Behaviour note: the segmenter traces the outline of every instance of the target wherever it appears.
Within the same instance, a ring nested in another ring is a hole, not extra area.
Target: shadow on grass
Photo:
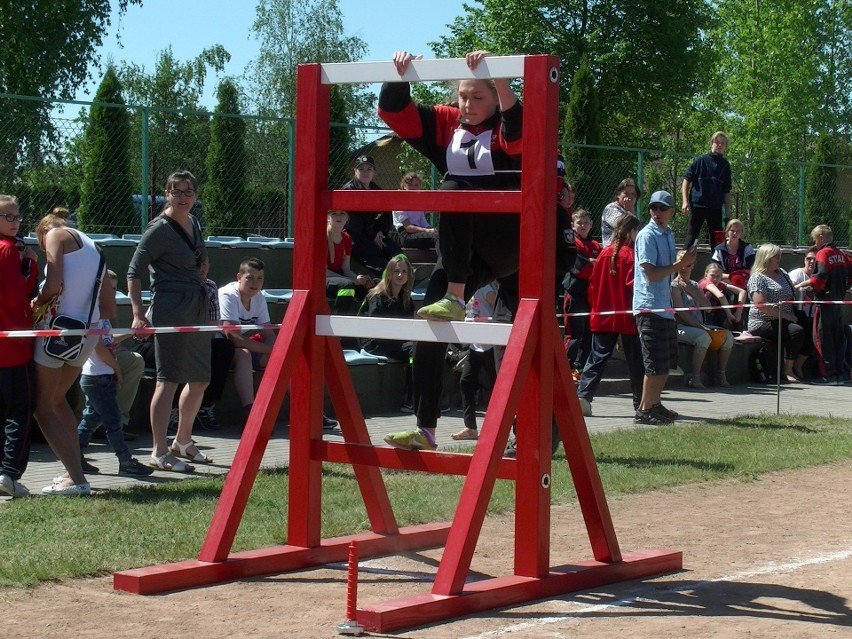
[[[821,432],[819,429],[810,427],[800,423],[792,423],[795,418],[794,416],[790,416],[791,423],[770,423],[749,417],[732,418],[721,420],[705,420],[709,423],[722,426],[731,426],[736,428],[793,431],[812,434]]]
[[[648,468],[658,468],[668,466],[691,467],[699,470],[717,472],[732,472],[736,470],[736,467],[730,464],[703,462],[685,459],[654,458],[642,457],[619,457],[603,455],[597,455],[596,457],[598,464],[612,464],[626,467],[643,469]]]

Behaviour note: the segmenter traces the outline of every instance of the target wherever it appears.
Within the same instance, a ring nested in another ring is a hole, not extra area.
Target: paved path
[[[665,392],[663,398],[667,406],[681,413],[683,422],[698,421],[708,418],[724,418],[750,413],[775,413],[778,399],[774,387],[741,385],[724,391],[712,389],[697,391],[684,389],[675,377],[669,382],[674,388]],[[829,387],[796,384],[782,386],[780,396],[781,413],[803,413],[852,417],[852,385]],[[87,459],[102,470],[100,474],[87,477],[95,491],[183,480],[193,476],[158,471],[149,477],[138,479],[117,475],[117,460],[104,440],[95,440],[87,450]],[[634,427],[632,405],[629,395],[600,396],[593,403],[594,417],[585,418],[589,432],[596,433]],[[225,428],[217,433],[196,433],[195,437],[202,450],[214,459],[215,465],[198,465],[195,475],[226,474],[236,452],[240,431],[235,428]],[[35,495],[64,470],[45,443],[34,443],[29,467],[22,481]],[[375,444],[382,445],[385,433],[413,428],[415,419],[410,415],[369,417],[366,424]],[[288,464],[289,456],[288,428],[280,423],[274,431],[263,459],[263,467],[280,467]],[[462,427],[461,412],[446,413],[439,421],[438,438],[439,447],[457,444],[449,436]],[[135,456],[144,462],[150,451],[150,435],[129,443]],[[343,441],[339,431],[325,434],[326,439]]]

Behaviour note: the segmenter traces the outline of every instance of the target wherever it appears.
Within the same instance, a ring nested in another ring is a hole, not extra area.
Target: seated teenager
[[[403,248],[426,249],[436,248],[439,231],[428,222],[424,211],[413,211],[401,210],[393,212],[393,223],[396,230],[399,243]],[[409,172],[402,176],[399,189],[406,190],[421,190],[421,180],[417,172]]]

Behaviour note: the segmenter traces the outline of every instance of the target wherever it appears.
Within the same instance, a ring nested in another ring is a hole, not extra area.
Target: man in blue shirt
[[[642,398],[639,408],[636,412],[634,422],[644,424],[662,424],[671,422],[679,416],[662,405],[660,398],[668,377],[669,369],[677,367],[677,339],[676,324],[673,311],[669,310],[672,306],[671,287],[671,277],[681,268],[694,264],[696,257],[695,246],[690,247],[680,261],[676,261],[675,241],[669,223],[674,213],[674,198],[666,190],[652,193],[649,203],[651,220],[638,234],[635,243],[635,271],[633,307],[641,344],[645,369]]]

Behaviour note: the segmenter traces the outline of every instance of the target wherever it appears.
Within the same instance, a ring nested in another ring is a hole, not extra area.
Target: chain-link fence
[[[733,178],[729,219],[738,218],[745,224],[745,238],[756,244],[768,241],[787,246],[810,245],[809,232],[815,225],[825,223],[831,225],[838,243],[849,245],[852,234],[852,166],[815,164],[729,157]],[[607,204],[614,200],[616,186],[625,178],[633,178],[642,191],[637,210],[642,214],[651,192],[663,189],[673,194],[678,210],[680,206],[683,175],[695,156],[653,150],[575,145],[565,142],[564,147],[567,177],[575,186],[578,192],[575,208],[582,207],[590,211],[598,222],[600,213]],[[687,219],[678,214],[671,222],[677,238],[685,239]]]
[[[197,212],[208,234],[292,236],[294,173],[301,168],[292,165],[295,125],[294,119],[179,111],[174,109],[77,102],[51,103],[35,98],[0,94],[0,192],[18,195],[29,228],[54,205],[71,209],[83,230],[119,235],[140,233],[148,220],[163,207],[162,189],[168,175],[176,169],[189,169],[200,179]],[[747,239],[754,243],[771,241],[784,245],[807,245],[809,228],[818,223],[830,223],[840,244],[849,244],[852,207],[852,166],[822,165],[730,157],[734,182],[730,215],[744,221]],[[568,178],[578,190],[576,206],[588,209],[597,221],[605,205],[614,199],[615,186],[625,177],[633,177],[643,190],[638,210],[642,210],[650,192],[662,189],[672,192],[679,204],[682,175],[694,156],[653,150],[575,145],[562,143]],[[332,124],[329,185],[337,186],[353,177],[352,156],[365,152],[377,158],[376,179],[383,188],[397,188],[402,172],[413,169],[422,172],[425,184],[436,185],[438,178],[428,165],[382,128]],[[673,223],[678,238],[685,237],[685,219],[678,215]],[[63,116],[60,105],[66,110],[83,107],[76,117]]]

